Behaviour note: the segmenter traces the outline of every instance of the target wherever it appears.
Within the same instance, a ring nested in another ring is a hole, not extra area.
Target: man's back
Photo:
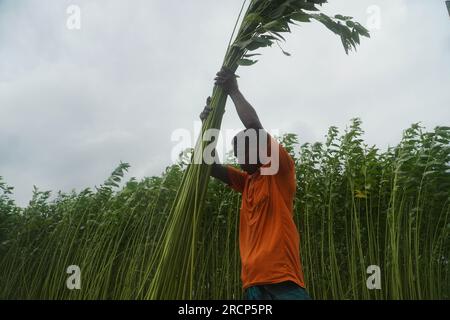
[[[278,283],[291,280],[304,288],[304,283],[299,254],[299,234],[293,219],[293,203],[296,185],[294,162],[282,146],[277,145],[279,149],[279,169],[276,175],[263,175],[258,171],[251,175],[228,166],[228,174],[231,187],[242,194],[242,202],[240,214],[240,249],[242,264],[242,279],[244,289],[254,285]]]

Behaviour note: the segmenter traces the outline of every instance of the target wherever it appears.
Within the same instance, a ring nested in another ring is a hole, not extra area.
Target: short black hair
[[[257,146],[256,151],[257,149],[257,159],[259,163],[259,135],[256,129],[252,128],[251,128],[246,129],[241,131],[233,137],[232,141],[233,147],[233,152],[235,157],[239,156],[238,155],[238,141],[243,135],[245,139],[244,150],[248,151],[250,146],[250,138],[248,134],[249,131],[254,132],[256,136],[256,140]]]

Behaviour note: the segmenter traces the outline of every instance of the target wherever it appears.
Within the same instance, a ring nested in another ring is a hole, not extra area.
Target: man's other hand
[[[200,118],[203,123],[208,117],[210,112],[211,112],[212,108],[210,107],[211,101],[211,97],[208,97],[206,101],[206,105],[200,115]]]

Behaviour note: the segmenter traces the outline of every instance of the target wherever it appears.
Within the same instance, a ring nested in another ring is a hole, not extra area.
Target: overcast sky
[[[64,1],[0,0],[0,175],[15,188],[15,198],[20,205],[26,205],[30,198],[33,184],[44,190],[69,190],[100,185],[121,160],[132,165],[129,176],[141,177],[160,174],[171,161],[171,152],[176,143],[170,140],[175,129],[184,128],[192,131],[207,96],[211,93],[214,74],[219,69],[233,25],[242,0],[226,0],[166,1],[160,0],[80,0]],[[404,129],[413,123],[420,121],[429,128],[450,124],[450,19],[443,0],[332,0],[323,8],[327,13],[351,15],[364,25],[371,25],[376,9],[380,10],[380,28],[371,30],[372,39],[363,41],[357,52],[346,56],[339,39],[316,22],[296,28],[283,47],[293,55],[286,58],[276,47],[266,50],[256,66],[239,69],[240,88],[257,110],[265,128],[298,133],[301,143],[322,140],[329,126],[334,125],[344,129],[352,117],[362,117],[367,142],[383,148],[397,143]],[[78,5],[81,10],[81,30],[67,29],[68,5]],[[237,129],[242,128],[232,104],[228,104],[222,128]]]

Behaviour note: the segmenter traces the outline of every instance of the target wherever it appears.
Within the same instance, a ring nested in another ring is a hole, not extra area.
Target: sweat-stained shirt
[[[229,166],[227,170],[231,188],[242,193],[242,202],[240,210],[240,224],[239,228],[240,246],[240,253],[242,265],[241,276],[244,289],[256,285],[278,283],[286,281],[292,281],[300,286],[305,287],[302,268],[300,260],[299,245],[300,240],[299,233],[293,219],[293,205],[296,189],[295,167],[293,160],[284,148],[274,140],[275,145],[279,150],[279,169],[276,175],[261,175],[260,170],[251,175]]]

